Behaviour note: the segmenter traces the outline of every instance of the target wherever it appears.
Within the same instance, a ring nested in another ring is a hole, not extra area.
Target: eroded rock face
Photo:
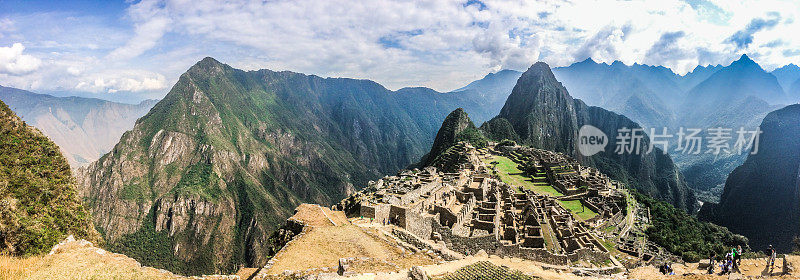
[[[508,120],[522,141],[533,146],[573,155],[577,148],[576,141],[578,128],[573,99],[561,83],[556,80],[548,65],[542,62],[538,62],[532,66],[521,76],[497,118],[502,118]]]

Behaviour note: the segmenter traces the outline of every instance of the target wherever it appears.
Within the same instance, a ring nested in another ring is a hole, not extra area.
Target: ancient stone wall
[[[418,236],[423,238],[430,239],[432,234],[432,225],[435,221],[440,219],[440,216],[438,214],[434,216],[428,215],[424,215],[420,213],[412,212],[406,214],[406,225],[404,229]]]
[[[463,254],[470,255],[474,254],[481,250],[483,250],[488,253],[496,252],[499,245],[494,234],[476,237],[467,237],[454,235],[450,229],[437,223],[432,224],[433,231],[438,233],[449,249]]]
[[[395,205],[390,205],[389,213],[389,217],[388,219],[390,224],[396,225],[401,227],[403,228],[407,228],[406,215],[406,211],[407,209],[403,207]]]
[[[389,215],[390,205],[386,204],[370,204],[363,202],[361,204],[360,216],[369,219],[374,219],[374,221],[381,223],[388,221]]]

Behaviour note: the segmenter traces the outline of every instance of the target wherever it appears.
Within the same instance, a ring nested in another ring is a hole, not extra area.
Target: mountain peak
[[[792,63],[791,63],[778,68],[777,67],[774,71],[773,69],[773,74],[774,72],[787,71],[800,71],[800,67]]]
[[[595,61],[590,57],[589,57],[584,60],[580,62],[576,63],[577,64],[597,64],[596,61]]]
[[[449,114],[444,120],[441,127],[438,131],[432,147],[424,161],[426,166],[432,164],[437,161],[437,158],[449,148],[461,141],[466,141],[476,145],[480,145],[485,144],[485,140],[482,135],[478,132],[475,126],[463,108],[457,108]]]
[[[189,71],[195,70],[195,71],[199,70],[203,70],[203,72],[205,72],[211,70],[215,70],[219,71],[219,70],[228,65],[226,65],[211,57],[205,57],[190,68]]]
[[[616,67],[625,67],[626,65],[622,62],[618,60],[616,60],[611,63],[611,66]]]
[[[747,54],[742,54],[740,58],[738,59],[741,61],[752,61]]]
[[[555,80],[555,77],[549,65],[544,62],[539,61],[534,64],[527,70],[523,73],[521,79],[524,77],[526,79],[536,78],[541,79],[545,79],[549,78]]]
[[[758,64],[752,60],[747,54],[742,54],[739,59],[733,62],[732,64],[738,64],[749,65]]]
[[[732,63],[729,67],[733,68],[734,69],[747,69],[755,71],[763,71],[763,69],[759,64],[754,61],[748,56],[744,53],[740,58]]]

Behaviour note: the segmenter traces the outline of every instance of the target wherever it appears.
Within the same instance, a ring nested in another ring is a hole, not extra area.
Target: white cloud
[[[24,75],[32,72],[38,69],[42,63],[40,59],[30,55],[23,54],[25,47],[20,43],[15,43],[9,47],[0,47],[0,74],[4,73],[12,75]]]
[[[83,76],[75,87],[76,90],[91,92],[104,92],[108,93],[125,92],[135,92],[159,90],[166,88],[166,79],[163,75],[144,71],[123,70],[125,71],[112,70]]]
[[[163,14],[163,10],[159,9],[159,1],[144,0],[134,5],[129,8],[129,15],[136,22],[135,29],[135,35],[124,45],[113,50],[106,58],[113,60],[124,60],[136,57],[155,46],[168,30],[171,24],[171,20]]]
[[[523,70],[540,59],[553,66],[563,66],[590,57],[602,62],[644,63],[665,66],[684,74],[699,64],[726,64],[745,52],[768,69],[791,63],[800,64],[800,39],[788,35],[800,30],[800,2],[779,0],[747,1],[708,0],[690,1],[668,0],[629,0],[535,1],[485,0],[483,5],[465,5],[467,0],[427,0],[417,1],[369,0],[286,1],[234,0],[222,2],[213,0],[143,0],[131,3],[117,26],[105,26],[102,20],[89,21],[82,19],[60,24],[49,21],[38,30],[29,23],[43,17],[36,15],[25,20],[9,19],[15,30],[3,34],[39,52],[26,54],[41,58],[46,73],[30,73],[22,77],[0,77],[21,85],[46,88],[67,88],[107,92],[131,90],[163,91],[184,71],[201,57],[212,56],[237,68],[287,70],[319,75],[372,79],[392,89],[408,86],[425,86],[444,91],[459,87],[492,71],[508,68]],[[773,27],[761,29],[746,38],[753,41],[739,48],[724,41],[748,26],[755,18],[780,18]],[[83,36],[87,27],[67,28],[93,22],[92,36]],[[51,25],[64,30],[48,31]],[[1,37],[0,43],[12,44]]]

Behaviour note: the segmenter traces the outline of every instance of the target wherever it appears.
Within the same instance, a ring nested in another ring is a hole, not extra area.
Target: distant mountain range
[[[132,128],[136,120],[147,113],[158,100],[146,100],[135,105],[114,102],[91,98],[75,97],[58,97],[30,92],[13,88],[0,86],[0,100],[4,101],[13,111],[29,124],[39,129],[61,148],[71,166],[75,168],[86,165],[96,160],[101,156],[111,150],[124,132]]]
[[[498,114],[486,102],[496,102],[497,94],[485,95],[486,91],[470,90],[442,93],[426,88],[407,88],[391,91],[372,81],[336,78],[324,78],[285,71],[242,71],[206,57],[182,75],[172,90],[127,132],[110,152],[78,172],[81,194],[94,215],[94,221],[110,248],[139,260],[145,264],[184,273],[230,272],[242,265],[257,267],[265,264],[269,250],[267,239],[300,202],[332,204],[383,175],[393,173],[419,161],[427,153],[436,156],[454,139],[484,140],[465,112],[486,119]],[[538,109],[565,113],[554,121],[565,124],[564,139],[553,137],[551,143],[574,143],[578,125],[593,124],[611,132],[621,126],[639,126],[623,116],[572,99],[563,87],[562,103],[529,107],[512,112],[511,107],[534,103],[538,99],[528,91],[560,86],[547,66],[537,64],[531,77],[549,77],[543,85],[523,78],[513,87],[518,96],[504,101],[507,113],[499,115],[513,120],[533,117]],[[656,153],[645,156],[608,156],[596,161],[587,161],[639,189],[687,210],[693,210],[695,200],[669,157]],[[520,127],[510,127],[511,133],[525,135]],[[502,75],[490,75],[488,79],[510,79]],[[570,150],[574,154],[574,146],[560,145]]]
[[[667,127],[674,136],[680,127],[706,129],[715,127],[755,129],[766,114],[786,104],[800,102],[800,68],[793,65],[788,65],[769,73],[744,54],[740,59],[727,66],[698,66],[693,71],[681,76],[664,67],[638,64],[626,65],[618,61],[608,64],[595,62],[591,58],[565,67],[554,68],[553,73],[574,98],[584,101],[587,105],[601,107],[623,115],[647,128]],[[711,154],[687,155],[675,150],[676,141],[672,141],[673,146],[668,151],[686,176],[686,180],[690,187],[698,191],[700,199],[706,201],[717,201],[727,176],[734,168],[742,163],[747,156],[737,154],[716,156]],[[497,100],[511,93],[513,77],[519,77],[522,73],[510,70],[503,70],[461,88],[460,92],[479,91],[495,94],[487,100]],[[503,106],[495,102],[487,102],[487,107],[499,111]],[[700,137],[708,136],[703,132]]]

